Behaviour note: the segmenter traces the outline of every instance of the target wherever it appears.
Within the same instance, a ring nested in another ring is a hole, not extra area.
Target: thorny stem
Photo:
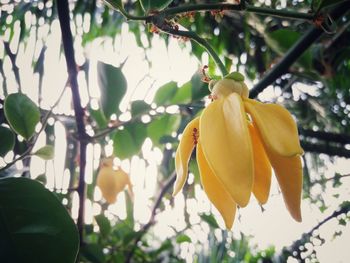
[[[80,242],[81,246],[83,243],[84,221],[85,193],[85,177],[86,155],[87,140],[88,136],[86,133],[84,119],[84,109],[82,108],[77,79],[77,66],[75,60],[73,44],[73,39],[70,24],[69,8],[67,0],[59,0],[57,3],[58,16],[62,35],[62,39],[68,73],[71,90],[72,91],[73,105],[77,126],[78,138],[80,145],[79,172],[79,182],[77,191],[79,196],[79,207],[77,225],[79,232]]]

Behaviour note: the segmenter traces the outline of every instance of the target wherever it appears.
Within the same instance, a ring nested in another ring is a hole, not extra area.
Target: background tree
[[[126,262],[191,261],[192,256],[197,262],[266,262],[285,261],[290,257],[302,260],[317,261],[318,248],[331,240],[320,233],[321,228],[335,220],[334,237],[341,236],[349,220],[349,170],[340,166],[348,163],[350,138],[349,134],[350,102],[349,1],[340,0],[286,1],[243,1],[230,3],[219,1],[145,1],[66,1],[0,1],[0,71],[2,88],[0,94],[0,257],[3,262]],[[263,250],[255,245],[254,238],[243,230],[224,231],[212,208],[200,208],[199,176],[195,162],[190,163],[190,179],[183,194],[190,202],[183,202],[183,214],[178,217],[180,224],[164,222],[167,215],[173,216],[181,200],[174,201],[170,194],[174,179],[174,150],[185,125],[203,109],[209,91],[202,79],[214,77],[231,71],[241,71],[251,88],[249,97],[282,104],[290,110],[297,120],[301,143],[305,151],[303,197],[305,206],[320,208],[319,220],[299,238],[280,250],[275,243]],[[129,172],[134,195],[119,194],[116,205],[109,205],[96,186],[97,176],[102,169],[104,161],[113,154],[116,158],[114,164]],[[194,62],[196,68],[186,80],[174,81],[170,75],[160,80],[166,72],[163,63],[155,54],[171,54],[177,48],[184,56],[172,61],[174,70]],[[200,231],[206,238],[195,237]],[[146,213],[146,220],[141,220],[141,213]]]

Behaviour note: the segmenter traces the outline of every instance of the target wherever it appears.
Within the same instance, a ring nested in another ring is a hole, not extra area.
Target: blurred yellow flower
[[[176,152],[175,163],[177,175],[173,195],[177,194],[182,188],[186,181],[188,172],[188,164],[192,151],[196,146],[196,156],[202,185],[209,199],[221,214],[228,229],[232,228],[237,205],[244,208],[248,203],[252,192],[261,204],[267,203],[271,181],[271,166],[273,168],[283,195],[286,206],[292,217],[297,221],[301,221],[301,213],[300,209],[302,182],[302,168],[300,156],[303,152],[299,142],[297,127],[290,113],[280,105],[272,104],[265,104],[248,98],[248,89],[244,82],[244,77],[236,72],[230,74],[221,80],[210,83],[212,101],[203,111],[200,116],[191,121],[184,130]]]
[[[128,174],[119,167],[115,170],[113,167],[113,157],[112,157],[101,160],[100,169],[97,178],[97,185],[100,189],[103,197],[110,205],[116,202],[117,195],[122,191],[123,191],[127,185],[129,192],[132,197],[132,186]]]

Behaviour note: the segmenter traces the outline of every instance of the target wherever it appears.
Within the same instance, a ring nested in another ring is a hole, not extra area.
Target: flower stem
[[[169,34],[183,37],[188,38],[192,40],[200,45],[206,49],[206,50],[213,59],[216,64],[219,68],[221,72],[222,76],[224,76],[228,74],[228,72],[225,66],[221,60],[220,59],[218,55],[208,42],[203,38],[202,38],[197,34],[195,32],[189,31],[176,30],[171,28],[165,28],[167,29],[159,28],[164,32]]]

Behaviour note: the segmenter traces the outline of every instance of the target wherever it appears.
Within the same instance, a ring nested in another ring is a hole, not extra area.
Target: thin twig
[[[83,243],[84,221],[85,192],[85,177],[86,155],[87,140],[88,136],[86,133],[84,119],[85,112],[81,105],[81,101],[79,91],[77,79],[77,66],[75,61],[75,57],[73,43],[73,38],[70,26],[70,21],[68,1],[66,0],[56,1],[57,5],[58,15],[62,36],[63,47],[64,49],[67,67],[72,94],[73,102],[73,106],[75,114],[78,135],[78,139],[80,144],[79,176],[78,192],[79,198],[79,207],[77,225],[79,232],[80,242],[81,246]]]
[[[312,182],[311,181],[311,186],[313,186],[317,184],[323,184],[330,181],[337,180],[348,177],[350,177],[350,174],[347,174],[343,175],[336,175],[332,177],[328,178],[320,179],[321,180],[316,180]]]
[[[36,134],[33,140],[34,141],[31,141],[30,145],[26,151],[21,155],[5,165],[5,166],[0,168],[0,172],[7,169],[13,165],[18,161],[22,160],[28,157],[30,157],[30,155],[41,133],[45,128],[47,124],[48,120],[51,115],[53,110],[57,105],[61,99],[64,93],[67,83],[66,84],[61,93],[56,101],[44,117],[42,121],[42,125],[40,129]]]
[[[125,262],[128,263],[131,261],[133,255],[138,244],[138,243],[151,226],[155,224],[155,218],[158,209],[164,196],[169,190],[174,183],[176,178],[176,175],[174,171],[168,180],[164,185],[161,190],[154,204],[151,214],[151,216],[147,224],[144,225],[139,232],[129,253]]]
[[[292,245],[288,247],[283,249],[284,253],[280,256],[280,262],[284,261],[288,258],[285,258],[285,257],[287,253],[287,257],[290,256],[296,257],[301,260],[302,260],[300,253],[301,255],[300,249],[312,236],[314,232],[320,228],[323,225],[332,219],[337,217],[340,215],[348,213],[350,210],[350,206],[348,205],[342,205],[339,209],[335,211],[329,216],[320,222],[309,231],[303,234],[301,238],[295,241],[294,241]],[[296,254],[293,253],[296,252]]]

